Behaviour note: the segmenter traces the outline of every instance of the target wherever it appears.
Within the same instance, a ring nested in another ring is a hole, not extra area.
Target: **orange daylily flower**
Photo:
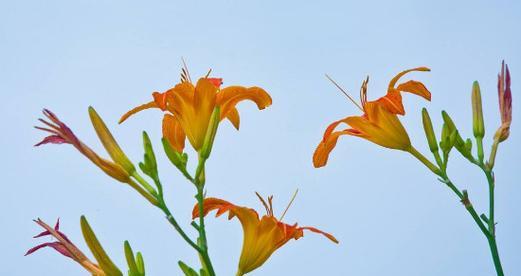
[[[222,79],[218,78],[210,78],[206,77],[200,78],[195,86],[190,82],[189,78],[182,76],[181,83],[163,93],[153,92],[153,101],[132,109],[121,117],[120,122],[121,123],[134,114],[140,111],[151,108],[158,108],[166,112],[164,117],[162,126],[163,130],[163,135],[170,143],[175,150],[179,152],[183,152],[185,145],[185,137],[197,152],[203,147],[204,140],[209,128],[210,118],[216,107],[220,107],[220,119],[228,119],[236,129],[239,129],[240,119],[239,114],[235,106],[241,101],[246,100],[250,100],[257,104],[257,107],[261,110],[271,105],[272,101],[271,97],[264,89],[257,87],[230,86],[221,89]]]
[[[205,198],[203,205],[203,217],[213,210],[217,210],[216,216],[220,216],[227,211],[229,220],[236,216],[240,221],[244,232],[243,245],[239,263],[237,275],[243,275],[250,272],[259,267],[279,248],[292,239],[296,240],[304,236],[304,230],[308,230],[323,235],[332,241],[338,243],[335,237],[313,227],[298,227],[296,223],[292,225],[283,222],[275,217],[273,213],[272,202],[272,196],[268,198],[269,205],[257,194],[266,209],[267,214],[260,218],[257,212],[253,209],[235,205],[227,201],[216,198]],[[199,217],[199,207],[197,204],[193,210],[193,219]]]
[[[409,92],[420,96],[430,101],[432,95],[427,88],[420,82],[411,80],[396,86],[400,78],[406,74],[413,71],[430,71],[430,69],[423,67],[418,67],[401,72],[390,81],[386,95],[374,101],[367,101],[367,88],[368,78],[363,82],[360,93],[361,103],[361,108],[364,113],[362,116],[350,116],[340,120],[336,121],[329,125],[325,132],[322,140],[315,150],[313,157],[313,163],[316,168],[321,167],[326,165],[330,153],[336,145],[339,137],[343,135],[348,135],[357,136],[368,140],[381,146],[393,149],[407,150],[411,147],[411,143],[408,134],[396,115],[404,115],[405,111],[403,105],[401,92]],[[351,127],[341,130],[336,130],[337,126],[343,123]]]

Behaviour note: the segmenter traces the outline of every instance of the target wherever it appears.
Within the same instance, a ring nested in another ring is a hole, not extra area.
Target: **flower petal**
[[[120,124],[124,122],[126,120],[131,116],[143,110],[149,109],[152,108],[157,108],[159,107],[156,103],[155,101],[151,101],[151,102],[138,106],[130,110],[123,115],[118,122]]]
[[[343,135],[363,136],[362,132],[352,129],[345,129],[341,131],[334,131],[337,126],[341,123],[345,123],[345,118],[334,122],[328,126],[325,132],[322,140],[315,150],[313,156],[313,165],[317,168],[325,166],[327,163],[330,153],[335,147],[339,137]]]
[[[228,113],[226,116],[226,117],[232,124],[237,130],[239,130],[240,122],[240,116],[237,109],[236,108],[232,108]]]
[[[330,234],[313,227],[300,227],[300,229],[307,230],[324,235],[326,237],[335,243],[337,243],[338,245],[339,242],[334,236]]]
[[[29,255],[33,253],[42,248],[46,247],[50,247],[54,249],[63,255],[72,259],[74,259],[72,255],[68,252],[66,247],[62,244],[59,242],[46,242],[48,243],[43,243],[32,248],[27,251],[24,255],[25,256]]]
[[[217,105],[221,106],[221,118],[226,117],[230,111],[234,108],[237,103],[244,100],[250,100],[256,103],[259,110],[261,110],[271,105],[272,104],[272,100],[269,94],[263,89],[259,87],[250,87],[248,88],[240,86],[230,86],[222,89],[217,95]]]
[[[180,124],[175,117],[169,114],[166,114],[163,119],[162,124],[162,129],[163,135],[169,142],[172,147],[178,152],[183,152],[185,146],[185,142],[186,136],[183,129]]]

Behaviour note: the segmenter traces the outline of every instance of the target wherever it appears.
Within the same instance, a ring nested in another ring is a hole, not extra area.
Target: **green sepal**
[[[162,138],[162,142],[164,150],[171,163],[179,169],[183,171],[186,170],[186,166],[188,161],[188,155],[185,153],[180,153],[173,149],[172,147],[166,138]]]
[[[86,242],[90,250],[94,256],[97,261],[100,268],[105,272],[107,276],[122,276],[122,273],[112,261],[106,253],[102,247],[99,241],[95,235],[87,220],[85,216],[81,216],[80,222],[83,235]]]
[[[181,261],[179,261],[178,264],[181,269],[183,272],[185,276],[199,276],[199,274],[193,269]]]

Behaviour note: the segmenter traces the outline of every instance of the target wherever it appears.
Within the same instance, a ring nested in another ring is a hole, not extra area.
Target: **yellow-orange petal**
[[[226,117],[232,124],[237,130],[239,130],[240,124],[240,116],[237,109],[236,108],[232,108],[228,113],[226,116]]]
[[[324,235],[326,237],[335,243],[337,243],[338,245],[339,242],[332,234],[328,233],[313,227],[300,227],[300,229],[307,230]]]
[[[356,130],[352,129],[345,129],[341,131],[334,131],[337,126],[341,123],[345,123],[345,118],[334,122],[328,126],[325,132],[322,140],[317,147],[314,152],[313,157],[313,165],[317,168],[322,167],[326,165],[331,152],[335,147],[340,136],[344,135],[363,136],[362,134]]]
[[[272,100],[270,95],[263,89],[259,87],[248,87],[250,88],[239,86],[230,86],[222,89],[217,95],[217,99],[216,103],[221,107],[221,116],[222,118],[226,117],[231,110],[235,107],[238,102],[245,100],[250,100],[254,102],[260,110],[264,109],[272,104]]]
[[[396,114],[391,113],[383,106],[377,102],[368,102],[365,108],[367,113],[363,116],[354,116],[345,118],[345,122],[358,131],[362,133],[364,138],[381,146],[393,149],[397,149],[404,150],[410,147],[410,141],[407,132],[399,120]]]
[[[132,109],[125,113],[120,119],[118,123],[122,123],[126,120],[131,116],[143,110],[153,108],[158,108],[157,104],[153,101],[150,102],[145,104],[143,104]]]
[[[384,106],[389,112],[394,114],[405,115],[405,111],[402,100],[402,96],[401,96],[400,92],[393,88],[390,88],[385,96],[382,97],[377,100],[371,102],[376,102]]]
[[[167,139],[172,147],[178,152],[183,152],[185,146],[185,142],[186,136],[180,124],[175,117],[169,114],[166,114],[163,119],[162,124],[162,129],[163,137]]]
[[[420,96],[424,98],[429,101],[431,100],[431,95],[430,91],[426,88],[424,84],[420,82],[412,80],[411,80],[404,83],[400,84],[396,87],[396,90],[407,92]]]
[[[410,72],[417,71],[430,71],[430,69],[426,67],[417,67],[411,69],[405,70],[397,74],[389,83],[389,88],[394,88],[397,82],[401,77]]]

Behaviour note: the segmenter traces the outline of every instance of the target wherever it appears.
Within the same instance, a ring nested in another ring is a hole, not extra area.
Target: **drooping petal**
[[[388,111],[395,114],[404,115],[405,111],[402,100],[401,92],[407,92],[415,94],[420,96],[428,100],[432,99],[431,98],[431,94],[425,86],[420,82],[412,80],[401,84],[396,87],[395,86],[399,79],[406,74],[413,71],[430,71],[430,69],[426,67],[419,67],[403,71],[396,75],[389,83],[387,94],[375,101],[380,103],[386,107]]]
[[[313,227],[300,227],[300,229],[305,230],[307,230],[324,235],[326,237],[335,243],[337,243],[338,245],[339,242],[332,234],[328,233]]]
[[[406,74],[410,72],[417,71],[430,71],[430,69],[426,67],[417,67],[411,69],[405,70],[397,74],[389,83],[389,88],[394,88],[398,80]]]
[[[399,84],[396,88],[396,90],[407,92],[420,96],[429,101],[431,100],[431,95],[430,91],[426,88],[424,84],[420,82],[412,80],[409,81],[401,84]]]
[[[322,140],[317,147],[314,152],[313,157],[313,165],[317,168],[322,167],[326,165],[331,152],[335,147],[340,136],[345,135],[361,136],[364,137],[362,133],[354,129],[346,129],[339,131],[334,131],[337,126],[342,123],[345,123],[345,119],[344,119],[333,122],[331,125],[329,125],[325,132]]]
[[[61,254],[72,259],[74,259],[72,255],[68,252],[65,246],[59,242],[47,242],[36,246],[28,250],[24,255],[25,256],[29,255],[37,251],[42,248],[49,247],[53,248],[54,249]]]
[[[230,86],[222,89],[217,95],[217,105],[221,106],[221,118],[225,118],[231,110],[235,107],[238,102],[245,100],[250,100],[254,102],[260,110],[264,109],[272,104],[272,100],[270,95],[263,89],[259,87],[248,87],[250,88],[239,86]]]
[[[163,137],[167,139],[172,147],[178,152],[183,152],[185,146],[185,142],[186,136],[180,124],[175,117],[169,114],[166,114],[163,119],[162,123],[162,127]]]
[[[62,137],[58,135],[52,135],[45,137],[43,140],[33,146],[38,146],[46,144],[60,144],[67,143],[67,141]]]
[[[141,111],[152,108],[158,108],[158,106],[155,101],[152,101],[145,104],[143,104],[132,109],[127,112],[123,115],[122,116],[118,122],[119,123],[121,124],[131,116]]]
[[[231,122],[234,127],[238,130],[240,126],[240,116],[237,109],[236,108],[232,108],[225,117]]]

